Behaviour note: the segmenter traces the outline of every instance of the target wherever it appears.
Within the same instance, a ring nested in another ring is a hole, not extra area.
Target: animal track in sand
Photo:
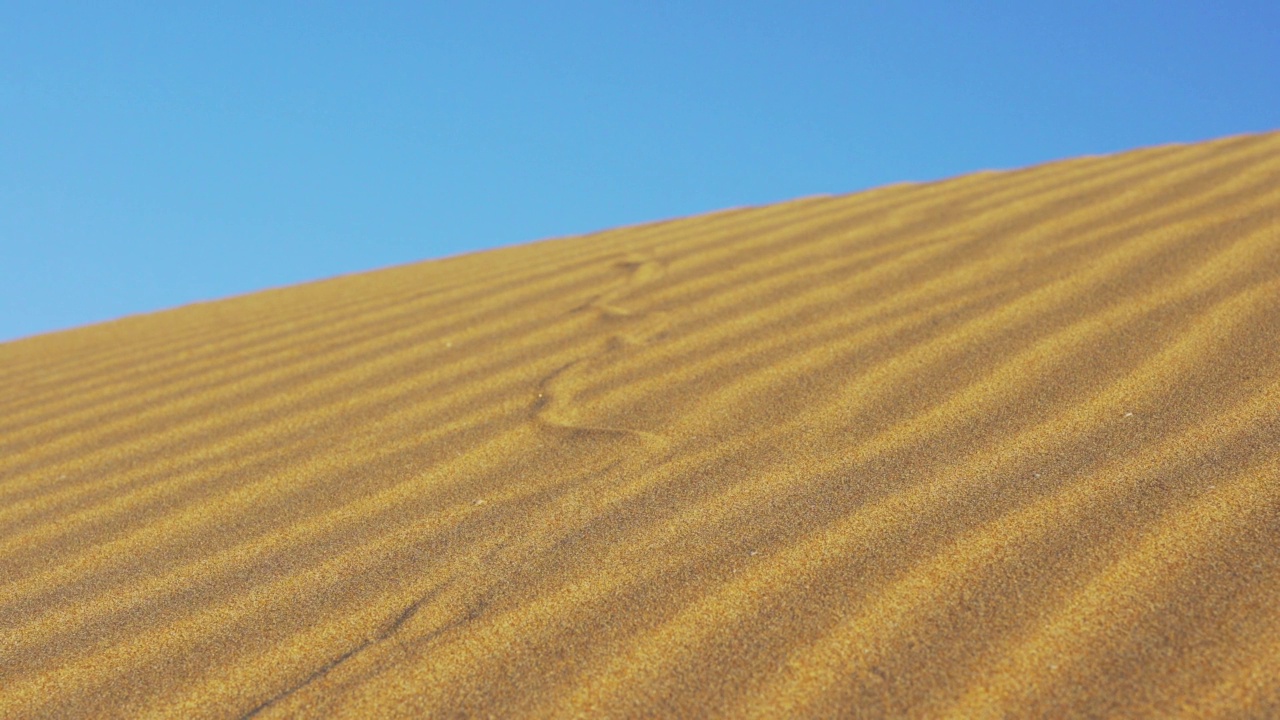
[[[669,442],[665,436],[647,430],[594,423],[585,418],[588,413],[575,399],[574,384],[588,368],[605,364],[618,355],[632,348],[644,346],[661,336],[666,327],[665,314],[655,311],[637,311],[618,304],[665,274],[665,266],[650,256],[632,253],[615,263],[614,267],[626,271],[625,277],[615,285],[591,300],[573,309],[572,313],[597,312],[600,322],[612,326],[613,331],[594,344],[588,354],[562,366],[542,379],[537,386],[537,398],[533,407],[533,419],[546,426],[579,435],[621,435],[637,439],[651,450],[660,453],[667,449]]]

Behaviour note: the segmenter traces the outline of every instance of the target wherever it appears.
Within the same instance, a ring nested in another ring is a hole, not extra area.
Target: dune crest
[[[1280,716],[1280,135],[1272,132],[748,208],[449,258],[203,304],[0,344],[0,717],[712,717]]]

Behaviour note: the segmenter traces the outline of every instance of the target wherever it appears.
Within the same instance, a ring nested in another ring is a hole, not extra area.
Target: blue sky
[[[478,249],[820,193],[844,193],[897,181],[936,179],[985,168],[1015,167],[1066,157],[1280,128],[1280,3],[1273,2],[1018,2],[508,2],[504,3],[252,2],[0,2],[0,341],[269,287]]]

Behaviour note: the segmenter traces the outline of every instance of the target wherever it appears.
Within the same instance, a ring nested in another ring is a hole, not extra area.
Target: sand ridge
[[[520,717],[1275,716],[1280,702],[1280,352],[1280,133],[1148,149],[628,227],[283,288],[0,345],[0,717]]]

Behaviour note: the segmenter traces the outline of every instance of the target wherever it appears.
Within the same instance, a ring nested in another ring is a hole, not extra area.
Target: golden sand
[[[1160,148],[727,212],[491,251],[239,297],[0,345],[0,717],[733,717],[1280,716],[1280,133]]]

